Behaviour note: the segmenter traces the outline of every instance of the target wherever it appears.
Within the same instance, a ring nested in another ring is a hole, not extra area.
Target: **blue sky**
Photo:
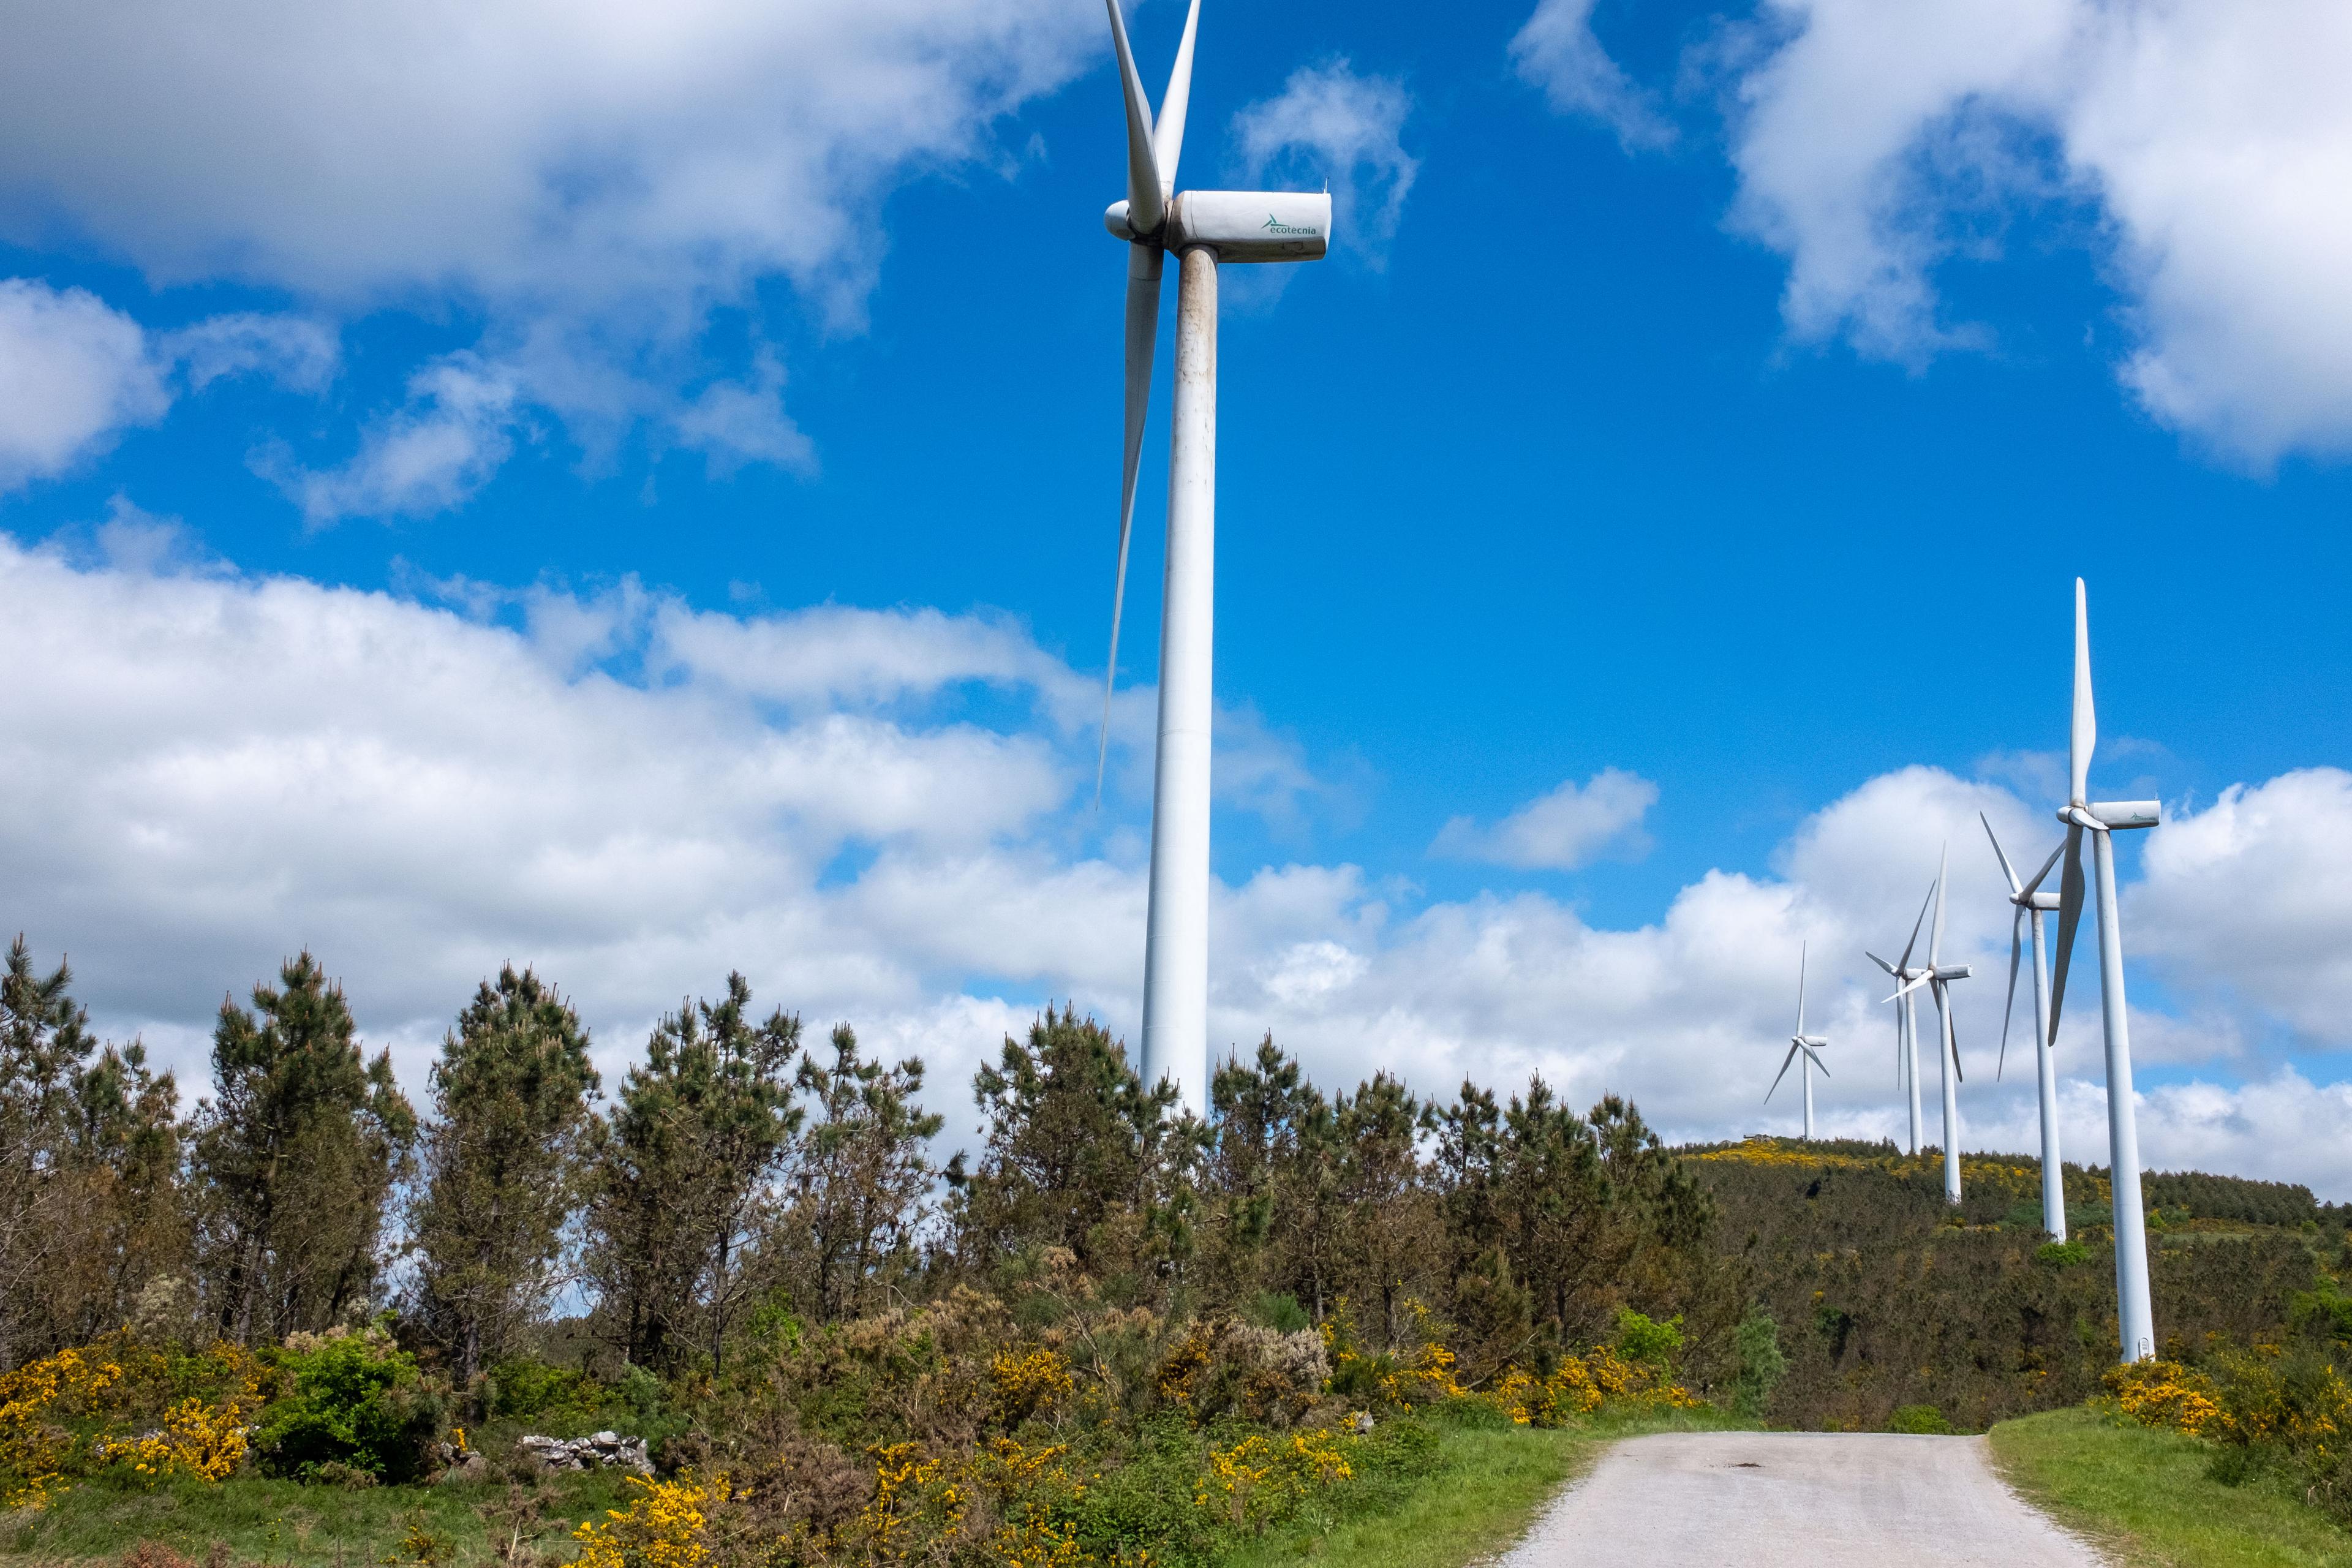
[[[2148,1150],[2351,1189],[2340,1000],[2352,1000],[2352,802],[2346,508],[2352,496],[2352,322],[2333,290],[2347,241],[2326,219],[2352,118],[2302,77],[2352,38],[2320,7],[2300,37],[2137,5],[2137,53],[2076,0],[2012,0],[2001,23],[1937,6],[1914,38],[1879,36],[1892,5],[1785,0],[1758,12],[1517,0],[1426,21],[1405,7],[1207,5],[1184,183],[1333,182],[1351,226],[1332,259],[1284,277],[1228,275],[1222,339],[1217,689],[1232,721],[1215,850],[1231,1033],[1277,1027],[1334,1080],[1378,1067],[1633,1086],[1664,1125],[1697,1134],[1777,1124],[1746,1093],[1692,1087],[1750,1035],[1766,1061],[1800,939],[1835,952],[1838,1020],[1879,1050],[1859,940],[1896,942],[1944,838],[2005,809],[2038,860],[2065,714],[2072,576],[2090,581],[2107,795],[2149,792],[2202,827],[2147,885],[2147,1088],[2175,1089]],[[461,996],[450,978],[530,959],[583,994],[616,1063],[655,1012],[739,964],[781,1003],[874,1019],[948,1078],[1045,999],[1067,994],[1131,1029],[1159,561],[1165,388],[1147,445],[1110,802],[1087,810],[1089,682],[1100,679],[1116,518],[1120,252],[1097,218],[1123,177],[1118,100],[1102,21],[1086,4],[816,5],[782,23],[715,1],[682,11],[638,77],[625,50],[511,65],[530,6],[497,5],[485,40],[321,6],[285,50],[309,70],[298,90],[243,53],[268,4],[163,78],[138,32],[48,25],[7,72],[0,267],[36,302],[88,294],[61,374],[112,385],[115,413],[58,434],[66,397],[23,371],[0,399],[5,519],[22,546],[16,659],[99,710],[28,709],[19,731],[92,742],[89,768],[29,767],[29,817],[112,804],[56,844],[15,839],[22,922],[47,951],[70,945],[103,1019],[199,1063],[209,1010],[289,946],[314,941],[415,1065]],[[621,807],[479,881],[370,882],[446,852],[472,753],[408,729],[332,628],[353,615],[447,669],[461,705],[524,700],[489,671],[536,659],[546,733],[589,800],[612,752],[691,722],[714,766],[804,771],[677,835],[657,880],[734,854],[804,879],[799,912],[679,893],[696,934],[664,928],[627,879],[539,903],[498,880],[636,842]],[[824,947],[900,874],[982,927],[1020,922],[1024,888],[1088,930],[1085,955],[919,936],[897,915]],[[1572,847],[1508,852],[1492,824],[1613,769],[1634,801]],[[121,637],[201,671],[185,737],[140,740],[137,660],[88,670],[89,642]],[[845,685],[751,672],[671,635],[693,616],[749,648],[765,626]],[[205,640],[276,581],[319,590],[276,654]],[[359,745],[392,760],[371,794],[268,760]],[[138,844],[227,820],[254,836],[157,869]],[[1508,947],[1480,996],[1421,1006],[1421,978]],[[1826,1104],[1854,1131],[1885,1131],[1892,1096],[1841,1079]],[[886,789],[871,756],[793,747],[847,730],[917,761]],[[1155,88],[1182,14],[1155,0],[1134,25]],[[2306,1108],[2312,1148],[2255,1134],[2262,1092]],[[1970,1128],[2022,1147],[2031,1106],[1989,1092]],[[886,797],[908,801],[886,824],[777,801]],[[169,79],[133,116],[99,125],[83,100]],[[1967,938],[1998,963],[2007,924],[1981,884]],[[415,79],[378,104],[352,61],[383,54]],[[1390,989],[1355,1012],[1309,1005],[1370,976]],[[1013,782],[966,800],[966,746]],[[845,644],[816,605],[886,611]],[[630,729],[600,731],[607,681],[632,697]],[[1249,120],[1307,128],[1251,159]],[[273,693],[267,672],[292,649],[312,683]],[[1963,1040],[1999,1031],[1999,1003],[1975,997]],[[2288,975],[2261,924],[2292,910]],[[248,770],[207,795],[206,748]],[[82,595],[129,630],[64,614]],[[261,722],[236,700],[304,701]],[[271,847],[272,812],[309,825]]]

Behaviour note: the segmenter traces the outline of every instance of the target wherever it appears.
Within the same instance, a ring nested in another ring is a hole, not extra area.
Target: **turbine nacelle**
[[[1204,246],[1214,251],[1220,262],[1246,263],[1307,261],[1325,257],[1331,230],[1332,205],[1328,193],[1244,192],[1192,190],[1177,194],[1165,203],[1165,218],[1155,231],[1140,234],[1131,225],[1129,202],[1114,202],[1104,214],[1105,227],[1117,238],[1176,250]]]

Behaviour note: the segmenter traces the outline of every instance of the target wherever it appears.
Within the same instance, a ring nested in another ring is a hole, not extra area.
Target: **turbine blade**
[[[1939,871],[1935,889],[1934,916],[1929,959],[1929,965],[1932,969],[1940,963],[1940,940],[1945,922],[1945,887],[1948,880],[1948,848],[1947,844],[1939,861]]]
[[[2054,1050],[2071,959],[2071,952],[2081,917],[2084,892],[2084,879],[2081,863],[2081,847],[2084,830],[2078,824],[2070,824],[2063,849],[2065,857],[2062,883],[2058,929],[2054,945],[2048,1040]]]
[[[1783,1079],[1788,1069],[1796,1058],[1800,1047],[1793,1045],[1784,1058],[1780,1069],[1765,1099],[1765,1103],[1769,1104],[1780,1083]]]
[[[1812,1065],[1820,1069],[1825,1078],[1831,1076],[1826,1065],[1816,1049],[1810,1045],[1805,1047],[1805,1054]]]
[[[1965,1083],[1965,1074],[1961,1068],[1955,1021],[1948,1006],[1942,1009],[1943,1029],[1946,1041],[1950,1053],[1956,1083]]]
[[[1153,125],[1151,110],[1136,68],[1118,0],[1107,0],[1125,97],[1129,149],[1129,226],[1139,235],[1150,235],[1161,226],[1165,217],[1165,192],[1152,145]]]
[[[2006,879],[2011,889],[2013,897],[2021,897],[2023,893],[2012,867],[2001,848],[1990,825],[1987,815],[1980,811],[1980,820],[1984,825]]]
[[[1923,905],[1918,916],[1915,921],[1915,929],[1906,943],[1897,967],[1901,970],[1908,970],[1909,960],[1916,943],[1917,935],[1926,917],[1928,902],[1933,899],[1937,889],[1932,884],[1927,900],[1923,900]]]
[[[1201,0],[1192,0],[1166,94],[1162,101],[1153,134],[1154,154],[1165,193],[1172,198],[1184,134]]]
[[[2020,891],[2020,897],[2029,896],[2038,890],[2042,883],[2057,862],[2064,847],[2063,843],[2053,848],[2033,878]]]
[[[2080,806],[2087,802],[2087,773],[2095,742],[2096,725],[2092,687],[2085,587],[2082,578],[2076,580],[2074,675],[2070,743],[2070,803]]]
[[[1096,804],[1099,807],[1103,788],[1121,620],[1140,450],[1147,411],[1155,350],[1164,253],[1154,246],[1130,245],[1125,334],[1125,440],[1114,606],[1107,668],[1104,714],[1099,745]]]
[[[1796,1033],[1801,1037],[1804,1031],[1804,1006],[1807,948],[1808,944],[1801,942],[1801,973]]]
[[[2027,910],[2021,906],[2015,911],[2012,925],[2012,945],[2000,1058],[1997,1067],[1997,1082],[2005,1069],[2005,1051],[2007,1036],[2010,1030],[2021,952],[2022,929],[2027,917]]]
[[[1868,957],[1892,977],[1898,975],[1896,968],[1874,953],[1866,951],[1864,956]]]
[[[1915,991],[1922,985],[1929,984],[1932,978],[1932,970],[1903,984],[1897,991],[1884,1000],[1888,1003],[1892,1003]]]

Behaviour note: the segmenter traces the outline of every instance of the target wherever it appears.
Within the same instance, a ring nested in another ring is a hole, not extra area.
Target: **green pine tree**
[[[565,1232],[579,1200],[581,1158],[598,1079],[589,1061],[588,1037],[573,1009],[532,973],[506,967],[494,983],[485,982],[445,1039],[431,1078],[435,1113],[422,1141],[422,1190],[413,1215],[412,1240],[419,1257],[415,1287],[420,1319],[449,1352],[460,1387],[468,1386],[484,1365],[518,1349],[522,1331],[542,1317],[558,1285]]]
[[[646,1062],[628,1072],[611,1114],[597,1125],[588,1210],[587,1274],[596,1289],[607,1332],[633,1363],[666,1371],[677,1367],[698,1340],[716,1366],[723,1356],[726,1330],[761,1282],[748,1254],[755,1238],[770,1227],[775,1186],[793,1155],[802,1112],[792,1104],[793,1058],[799,1048],[801,1020],[779,1010],[757,1026],[750,1018],[751,991],[741,974],[730,974],[724,1001],[693,1003],[660,1021],[650,1037]]]
[[[407,1163],[416,1131],[413,1110],[394,1081],[388,1051],[364,1058],[343,993],[307,951],[281,967],[279,988],[256,985],[250,1012],[225,1000],[212,1042],[215,1098],[198,1105],[194,1163],[205,1196],[202,1246],[206,1282],[221,1332],[241,1342],[323,1328],[372,1303],[379,1281],[386,1204]]]
[[[833,1030],[834,1060],[829,1066],[806,1054],[798,1068],[798,1086],[814,1110],[796,1174],[793,1226],[807,1255],[810,1300],[819,1317],[826,1322],[857,1315],[870,1305],[877,1287],[912,1269],[914,1241],[937,1175],[928,1158],[928,1141],[942,1128],[942,1118],[916,1109],[925,1070],[919,1058],[907,1058],[891,1067],[860,1055],[854,1031],[845,1023]]]

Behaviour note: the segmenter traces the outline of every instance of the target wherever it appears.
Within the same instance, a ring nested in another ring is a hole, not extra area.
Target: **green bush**
[[[1761,1305],[1752,1308],[1738,1326],[1734,1337],[1739,1363],[1734,1403],[1738,1414],[1749,1420],[1760,1420],[1773,1390],[1787,1371],[1787,1362],[1778,1341],[1777,1322]]]
[[[260,1467],[267,1474],[311,1480],[328,1474],[344,1479],[356,1471],[383,1483],[400,1484],[419,1479],[446,1415],[446,1401],[421,1378],[414,1360],[373,1331],[365,1335],[341,1334],[278,1351],[273,1358],[293,1382],[292,1393],[266,1407],[252,1443]]]
[[[1617,1316],[1615,1349],[1626,1361],[1654,1368],[1662,1377],[1671,1375],[1673,1362],[1684,1346],[1680,1315],[1661,1323],[1630,1309],[1621,1309]]]
[[[2088,1260],[2088,1251],[2080,1241],[2047,1242],[2036,1249],[2035,1257],[2038,1262],[2058,1269],[2085,1264]]]
[[[593,1420],[607,1404],[611,1392],[583,1371],[553,1365],[530,1357],[518,1357],[499,1362],[492,1367],[484,1402],[488,1415],[494,1418],[527,1420],[552,1415]]]
[[[1893,1433],[1913,1435],[1955,1435],[1956,1429],[1936,1405],[1921,1404],[1897,1407],[1891,1417],[1889,1428]]]

